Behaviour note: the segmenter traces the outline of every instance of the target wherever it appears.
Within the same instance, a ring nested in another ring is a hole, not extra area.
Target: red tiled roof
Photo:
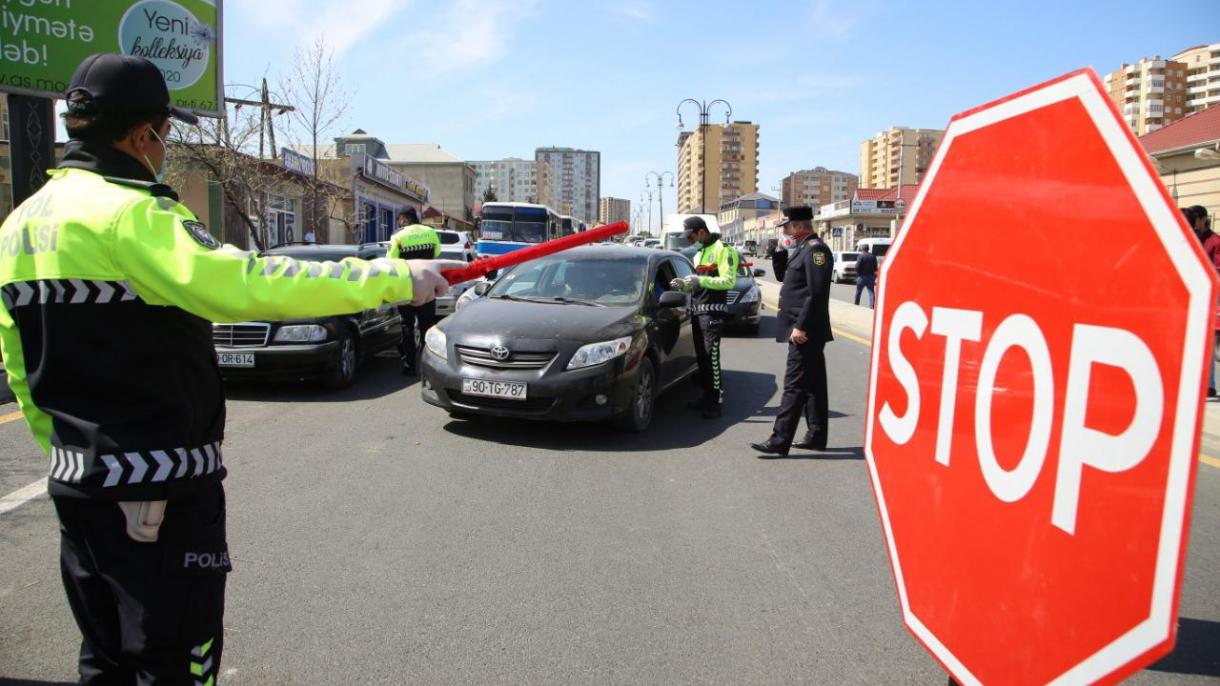
[[[1139,137],[1140,142],[1149,154],[1204,144],[1220,140],[1220,106],[1213,106],[1185,117],[1162,128]]]
[[[855,199],[861,201],[897,200],[899,196],[897,189],[891,189],[857,188]],[[903,184],[901,197],[905,202],[909,202],[913,201],[919,190],[919,184]]]

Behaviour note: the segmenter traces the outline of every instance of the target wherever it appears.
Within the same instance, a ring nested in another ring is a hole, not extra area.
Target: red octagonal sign
[[[1176,632],[1176,609],[1198,448],[1205,361],[1209,355],[1217,279],[1160,181],[1092,71],[1080,71],[953,118],[900,236],[884,263],[875,322],[865,449],[907,627],[961,683],[1084,683],[1117,680],[1170,651]]]

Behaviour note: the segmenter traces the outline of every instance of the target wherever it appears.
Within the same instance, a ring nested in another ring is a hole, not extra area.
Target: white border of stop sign
[[[1177,387],[1176,416],[1170,418],[1170,459],[1149,612],[1145,620],[1116,636],[1113,641],[1054,679],[1052,683],[1090,683],[1106,677],[1170,637],[1187,506],[1201,411],[1199,399],[1204,360],[1211,357],[1207,328],[1214,305],[1210,299],[1213,277],[1199,261],[1197,249],[1180,227],[1178,212],[1166,199],[1161,184],[1103,93],[1099,79],[1090,71],[1081,71],[951,121],[905,225],[915,226],[924,199],[957,136],[1066,100],[1079,99],[1108,147],[1190,295],[1179,377],[1159,379],[1169,388]],[[951,331],[964,329],[950,319],[972,330],[974,313],[942,310],[947,324],[938,332],[935,322],[929,331],[920,314],[932,315],[937,303],[902,302],[903,294],[890,294],[888,271],[899,260],[908,231],[902,231],[882,267],[873,340],[865,450],[905,620],[909,628],[962,683],[981,683],[911,611],[900,561],[872,448],[875,431],[882,431],[893,443],[906,444],[921,412],[942,412],[948,404],[940,397],[919,399],[917,386],[903,417],[896,416],[889,406],[877,408],[877,379],[883,349],[896,378],[911,395],[913,371],[902,355],[897,341],[903,328],[915,331],[917,336],[947,335],[946,380],[950,380],[949,366],[957,363]],[[1085,463],[1065,471],[1062,465],[1055,476],[1068,478],[1064,489],[1057,484],[1056,495],[1064,494],[1063,508],[1089,507],[1079,494],[1079,469],[1108,467]],[[1028,448],[1021,464],[1000,477],[1013,477],[1027,465],[1039,471],[1045,458],[1045,444],[1037,455]],[[928,459],[928,469],[949,468],[947,440]],[[1018,500],[1029,488],[995,490],[999,480],[990,480],[997,501]],[[906,321],[890,332],[880,314],[887,313],[887,297],[900,300],[891,318]],[[1128,368],[1133,380],[1148,373],[1146,358]],[[1046,526],[1060,525],[1067,519],[1058,511],[1053,525],[1048,512]],[[1143,445],[1139,459],[1110,467],[1131,468],[1148,450]],[[1160,361],[1161,374],[1176,361]],[[1041,428],[1031,427],[1031,447]],[[1038,475],[1021,474],[1023,484]],[[1083,424],[1083,408],[1077,408],[1076,414]],[[1031,353],[1037,377],[1037,355]],[[995,464],[981,467],[995,473]],[[1161,405],[1159,394],[1153,404]]]

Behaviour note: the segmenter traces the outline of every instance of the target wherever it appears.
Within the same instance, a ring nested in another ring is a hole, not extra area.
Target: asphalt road
[[[686,410],[687,388],[663,397],[655,424],[645,435],[624,435],[604,426],[454,420],[421,402],[415,382],[398,376],[394,359],[377,359],[363,369],[355,387],[339,394],[295,385],[231,388],[226,453],[230,540],[236,571],[230,576],[223,675],[228,684],[554,683],[944,684],[944,674],[903,629],[861,448],[868,346],[842,339],[828,347],[832,399],[831,454],[782,460],[758,460],[745,444],[766,437],[776,410],[783,348],[770,340],[775,321],[768,315],[759,338],[730,338],[722,347],[729,407],[720,421],[702,421]],[[0,516],[0,684],[68,683],[73,680],[78,637],[58,580],[56,523],[49,501],[42,496]],[[1220,469],[1200,466],[1178,651],[1135,684],[1217,683],[1220,668]],[[0,496],[39,478],[46,468],[22,422],[0,423]]]

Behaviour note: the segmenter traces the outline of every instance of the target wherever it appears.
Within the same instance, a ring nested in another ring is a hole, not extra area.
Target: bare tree
[[[295,108],[290,115],[289,138],[297,142],[297,152],[303,152],[313,160],[313,175],[309,180],[310,216],[307,220],[317,229],[324,228],[317,225],[321,219],[337,219],[343,222],[352,233],[356,218],[339,212],[342,196],[329,181],[338,180],[324,170],[323,158],[326,143],[347,113],[353,94],[344,88],[336,68],[334,52],[321,35],[308,48],[297,50],[290,73],[283,78],[280,89],[286,98]]]
[[[202,118],[198,126],[177,126],[170,140],[171,160],[180,160],[183,164],[171,164],[170,183],[182,187],[186,176],[192,171],[202,171],[220,188],[225,206],[242,222],[256,247],[261,251],[271,243],[266,220],[268,195],[282,183],[284,171],[276,165],[265,162],[252,153],[257,151],[257,140],[262,129],[258,112],[238,107],[226,110],[225,116],[217,119]]]

